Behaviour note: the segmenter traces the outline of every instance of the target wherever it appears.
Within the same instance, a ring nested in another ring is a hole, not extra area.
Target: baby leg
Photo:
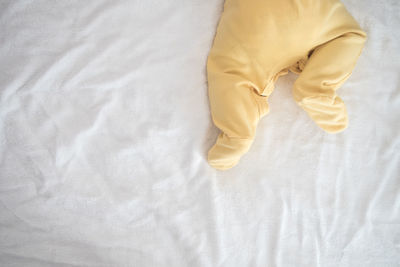
[[[211,166],[217,169],[223,170],[231,168],[238,163],[242,155],[248,151],[253,141],[257,125],[261,117],[268,113],[267,97],[260,96],[253,88],[251,83],[246,81],[240,74],[209,71],[209,96],[212,119],[214,123],[221,131],[215,144],[208,152],[208,161]]]
[[[347,112],[344,104],[341,98],[336,95],[336,91],[350,76],[363,47],[366,39],[365,35],[349,32],[326,43],[316,48],[307,62],[303,70],[296,81],[293,88],[293,94],[296,101],[308,114],[315,122],[320,127],[327,132],[332,133],[340,132],[346,128],[348,123]]]

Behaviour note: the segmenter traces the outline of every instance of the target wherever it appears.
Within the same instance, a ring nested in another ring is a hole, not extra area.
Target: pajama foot
[[[208,155],[208,163],[214,168],[220,170],[226,170],[231,168],[236,165],[239,161],[242,155],[244,155],[249,149],[253,141],[252,139],[231,138],[222,132],[218,137],[216,144],[209,150]]]
[[[341,98],[337,96],[333,98],[326,96],[315,96],[305,98],[298,103],[308,114],[314,121],[318,126],[324,130],[329,133],[337,133],[342,131],[346,129],[348,124],[348,118],[346,108]]]

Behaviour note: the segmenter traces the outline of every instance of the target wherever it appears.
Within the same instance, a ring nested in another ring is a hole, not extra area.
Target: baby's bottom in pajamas
[[[299,75],[293,86],[293,96],[295,100],[307,113],[318,126],[329,133],[337,133],[345,129],[348,123],[347,111],[341,98],[336,94],[336,90],[347,80],[355,66],[365,42],[366,37],[357,33],[349,32],[316,47],[311,50],[304,65],[299,65],[297,60],[295,65],[286,66],[276,77],[284,75],[289,69]],[[245,82],[240,72],[221,70],[213,68],[211,59],[209,75],[209,96],[212,115],[214,123],[221,131],[215,144],[208,153],[208,163],[216,169],[224,170],[235,166],[243,155],[248,151],[254,139],[259,120],[268,113],[268,97],[271,92],[263,96],[250,80]]]

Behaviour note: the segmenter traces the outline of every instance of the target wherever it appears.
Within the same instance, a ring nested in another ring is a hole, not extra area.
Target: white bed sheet
[[[333,136],[320,130],[294,102],[290,90],[297,75],[291,74],[280,78],[270,99],[271,113],[260,122],[254,145],[237,166],[224,172],[214,170],[206,163],[206,153],[219,133],[212,123],[209,110],[205,66],[223,4],[222,0],[167,1],[163,0],[8,1],[2,0],[0,7],[0,266],[155,266],[226,267],[259,266],[388,267],[400,266],[400,1],[345,0],[344,4],[368,34],[368,41],[351,77],[338,92],[347,105],[350,123],[345,132]]]

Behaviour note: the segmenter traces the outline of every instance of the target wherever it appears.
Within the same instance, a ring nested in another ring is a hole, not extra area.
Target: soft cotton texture
[[[344,4],[369,36],[353,74],[338,92],[348,108],[349,126],[344,132],[334,135],[323,133],[293,100],[291,92],[296,75],[291,73],[279,78],[269,101],[270,114],[260,121],[252,148],[235,168],[222,172],[214,170],[207,164],[207,153],[219,132],[212,122],[207,91],[206,63],[223,5],[222,1],[195,0],[189,1],[148,0],[118,1],[105,0],[69,1],[0,1],[0,266],[55,267],[61,266],[112,267],[189,267],[295,266],[314,267],[396,267],[400,261],[400,194],[399,190],[400,104],[400,20],[399,1],[345,0]]]
[[[214,123],[221,131],[215,144],[208,153],[208,161],[212,167],[222,170],[232,168],[249,149],[254,140],[258,123],[269,111],[268,100],[279,77],[288,73],[289,70],[299,75],[293,86],[293,97],[321,129],[329,133],[339,133],[349,126],[346,106],[336,92],[350,76],[362,51],[366,38],[366,34],[339,0],[309,0],[305,1],[291,0],[225,0],[224,10],[219,22],[216,35],[207,62],[208,83],[211,112]]]

